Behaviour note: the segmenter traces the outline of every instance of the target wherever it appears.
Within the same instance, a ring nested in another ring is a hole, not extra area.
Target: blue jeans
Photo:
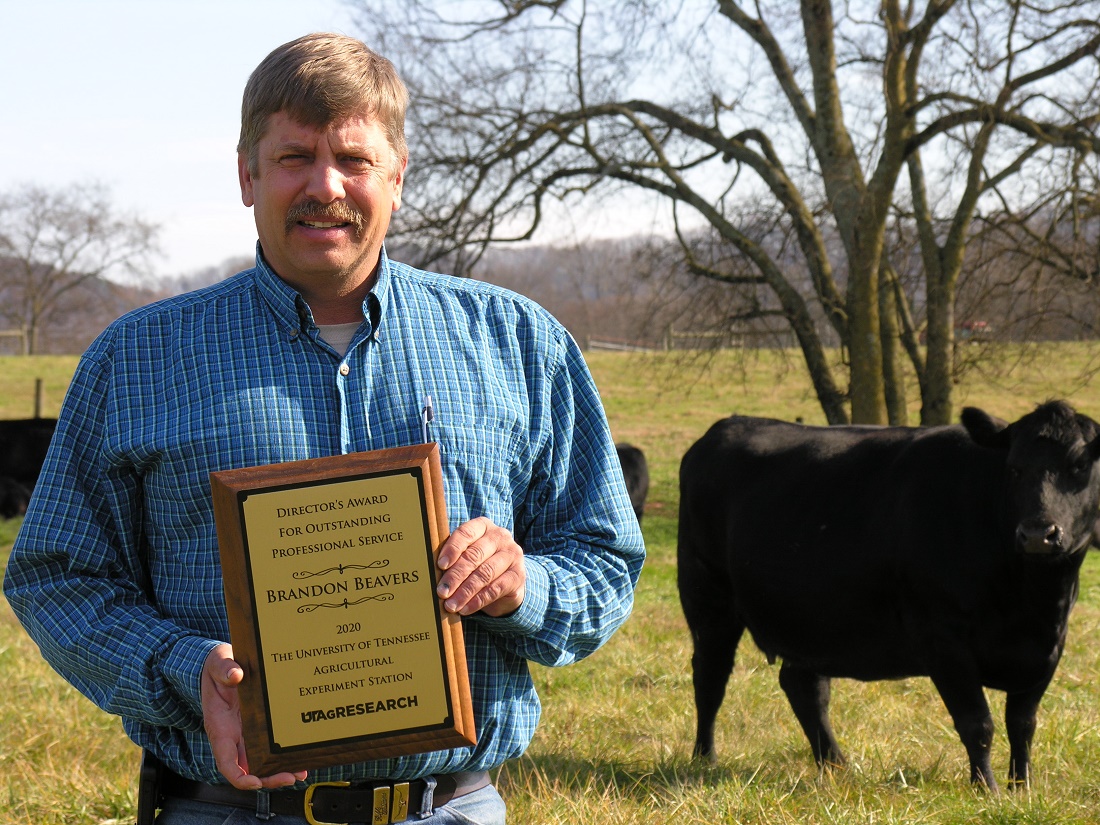
[[[431,825],[505,825],[506,806],[493,785],[454,799],[445,806],[436,810],[427,819],[422,819],[415,813],[410,813],[407,823],[411,825],[421,822]],[[168,799],[164,808],[156,818],[155,825],[256,825],[261,821],[253,811],[190,800]],[[306,818],[279,815],[267,820],[272,825],[306,825]]]

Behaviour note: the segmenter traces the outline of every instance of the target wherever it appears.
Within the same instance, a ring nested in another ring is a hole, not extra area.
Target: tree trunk
[[[849,336],[851,419],[855,423],[884,424],[888,421],[883,383],[883,358],[879,327],[878,284],[878,267],[883,241],[885,208],[875,209],[842,111],[840,90],[837,82],[832,5],[830,0],[802,0],[801,9],[809,63],[813,79],[814,115],[810,124],[809,136],[824,177],[825,190],[844,245],[849,267],[846,305]]]
[[[820,345],[820,341],[811,323],[807,329],[792,318],[792,327],[799,341],[812,383],[818,400],[830,426],[850,423],[844,396],[836,384],[824,351]]]
[[[903,350],[901,346],[897,297],[888,267],[880,266],[880,275],[878,287],[880,326],[883,358],[884,393],[889,423],[898,426],[908,425],[907,396],[903,363]]]
[[[880,325],[878,291],[878,258],[872,261],[864,254],[852,254],[857,251],[849,246],[849,260],[854,264],[849,274],[847,301],[849,328],[851,383],[851,415],[853,423],[872,424],[884,424],[888,422],[883,375],[883,355]],[[866,272],[873,265],[870,277]]]
[[[928,279],[928,307],[926,373],[926,384],[922,401],[921,424],[927,426],[950,424],[953,408],[953,379],[952,372],[954,341],[954,293],[947,285]]]

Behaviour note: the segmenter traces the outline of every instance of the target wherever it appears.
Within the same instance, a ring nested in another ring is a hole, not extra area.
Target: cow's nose
[[[1059,552],[1064,549],[1064,531],[1060,526],[1051,524],[1034,526],[1020,525],[1017,529],[1017,540],[1021,548],[1027,553],[1047,554]]]

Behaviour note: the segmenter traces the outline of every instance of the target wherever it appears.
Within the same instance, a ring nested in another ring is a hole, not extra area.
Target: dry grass
[[[98,823],[133,816],[137,751],[125,736],[118,720],[99,711],[45,665],[4,601],[0,606],[0,668],[5,686],[5,698],[0,715],[0,774],[4,793],[0,801],[0,823]]]

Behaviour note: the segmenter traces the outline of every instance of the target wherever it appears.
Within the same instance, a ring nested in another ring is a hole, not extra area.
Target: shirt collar
[[[376,282],[367,299],[369,303],[367,310],[374,336],[377,336],[384,317],[386,308],[390,302],[392,283],[394,275],[391,269],[391,264],[384,243],[381,250]]]
[[[279,277],[264,258],[259,242],[257,242],[256,251],[255,281],[260,294],[280,326],[292,339],[304,330],[315,326],[310,309],[300,293]],[[392,273],[384,245],[381,251],[376,282],[363,304],[364,317],[369,321],[372,335],[376,335],[383,316],[383,309],[388,303]]]

